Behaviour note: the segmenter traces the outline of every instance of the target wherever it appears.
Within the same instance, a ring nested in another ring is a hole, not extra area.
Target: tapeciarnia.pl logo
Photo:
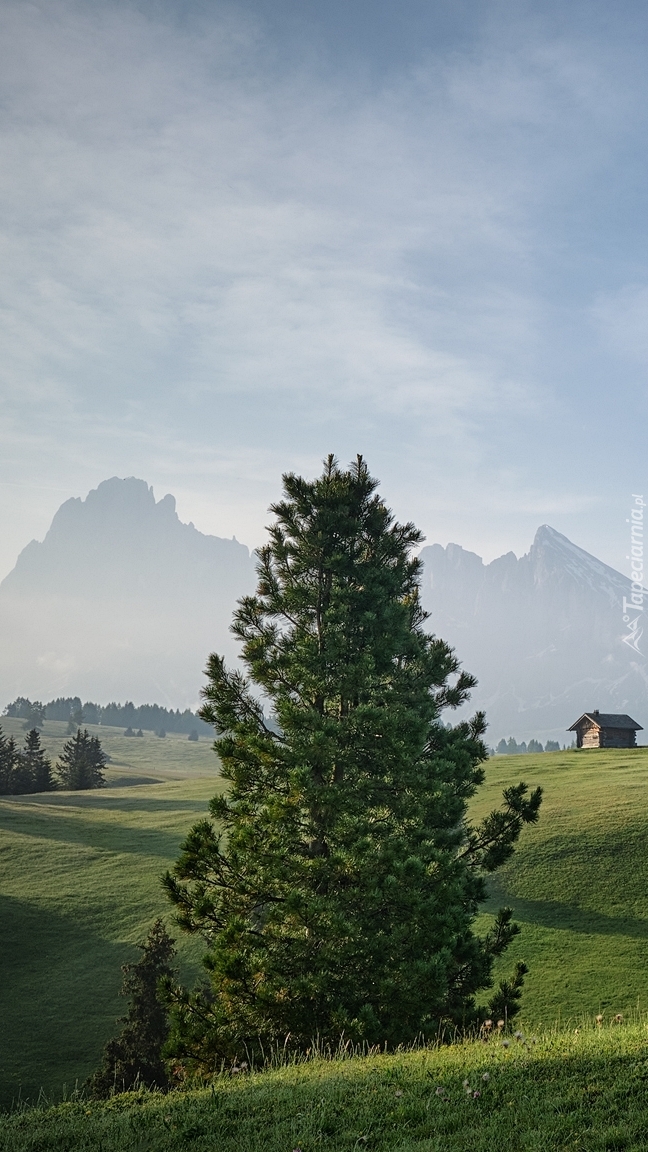
[[[630,517],[626,522],[630,524],[630,555],[626,558],[630,560],[631,591],[630,600],[623,596],[623,620],[628,634],[622,637],[623,642],[640,654],[639,641],[644,630],[640,623],[640,615],[643,611],[644,592],[643,526],[645,502],[642,495],[633,494],[634,504],[630,513]]]

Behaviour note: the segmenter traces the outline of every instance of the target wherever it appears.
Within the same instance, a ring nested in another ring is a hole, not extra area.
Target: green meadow
[[[192,823],[205,813],[207,801],[221,787],[211,741],[190,742],[183,736],[124,738],[120,731],[94,727],[110,757],[104,790],[4,797],[0,802],[0,912],[2,927],[0,1014],[3,1041],[0,1047],[0,1105],[18,1097],[34,1099],[41,1088],[58,1099],[92,1070],[126,1003],[119,996],[122,963],[138,957],[136,945],[158,914],[168,914],[159,877],[176,858],[181,841]],[[201,947],[197,940],[179,939],[179,965],[184,978],[192,983],[199,971]],[[43,742],[54,757],[65,740],[66,725],[47,722]],[[2,720],[3,731],[22,735],[22,722]]]
[[[0,1048],[0,1081],[5,1105],[19,1095],[34,1100],[41,1087],[52,1100],[71,1090],[93,1069],[124,1005],[119,996],[121,964],[137,955],[135,945],[159,913],[171,920],[160,886],[160,876],[176,857],[184,833],[205,811],[208,799],[221,786],[209,740],[193,743],[181,736],[126,738],[117,730],[97,729],[111,758],[105,790],[4,798],[0,802],[1,901],[3,933],[0,997],[3,1042]],[[646,976],[648,969],[648,748],[623,752],[570,752],[494,758],[487,765],[487,782],[473,806],[475,817],[496,804],[504,786],[521,778],[546,789],[539,825],[524,832],[514,859],[491,880],[490,910],[510,903],[523,930],[500,965],[503,975],[519,956],[529,964],[520,1027],[541,1032],[559,1021],[569,1029],[602,1011],[606,1017],[648,1007]],[[200,942],[179,938],[181,972],[190,983],[199,973]],[[65,725],[46,725],[45,744],[55,753],[65,738]]]
[[[487,784],[474,807],[477,816],[492,806],[506,784],[523,778],[530,786],[543,785],[544,798],[538,825],[524,831],[513,859],[491,878],[491,910],[508,903],[523,931],[499,964],[503,973],[520,957],[531,967],[525,986],[522,1018],[526,1025],[538,1028],[604,1011],[615,1013],[648,1007],[648,747],[624,751],[592,750],[493,758],[487,766]]]
[[[21,1111],[0,1118],[0,1149],[6,1152],[206,1152],[443,1152],[638,1152],[648,1147],[648,1028],[638,1021],[515,1039],[457,1044],[446,1048],[347,1059],[315,1060],[259,1073],[219,1076],[206,1091],[124,1094],[106,1102],[70,1101],[56,1107]]]
[[[108,786],[113,787],[119,784],[154,783],[163,777],[170,779],[194,774],[213,775],[216,770],[216,759],[213,752],[213,741],[202,736],[196,741],[189,741],[186,734],[170,733],[162,739],[147,730],[142,737],[125,737],[123,729],[84,724],[92,736],[98,736],[110,760],[106,777]],[[41,732],[42,743],[54,763],[68,737],[65,722],[47,720]],[[25,734],[24,721],[1,716],[0,725],[5,735],[13,736],[21,747]]]

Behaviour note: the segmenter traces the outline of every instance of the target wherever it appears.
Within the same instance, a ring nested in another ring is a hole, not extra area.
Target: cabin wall
[[[601,732],[601,741],[600,746],[606,748],[627,748],[636,747],[636,734],[633,730],[627,729],[604,728]]]
[[[636,734],[634,730],[626,729],[605,728],[599,729],[594,723],[582,724],[577,731],[577,746],[584,748],[629,748],[636,747]]]
[[[588,748],[596,748],[601,747],[601,739],[602,731],[593,723],[581,725],[577,734],[578,736],[577,743],[579,747]]]

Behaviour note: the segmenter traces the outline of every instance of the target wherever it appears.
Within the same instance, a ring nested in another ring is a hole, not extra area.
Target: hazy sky
[[[497,3],[420,0],[252,0],[233,3],[4,2],[0,10],[0,151],[1,500],[0,577],[32,536],[41,539],[58,504],[112,475],[136,475],[178,498],[179,514],[203,530],[257,544],[284,469],[314,473],[329,450],[345,461],[362,451],[399,516],[414,519],[432,542],[453,540],[488,556],[527,549],[537,525],[546,521],[624,571],[629,493],[648,490],[645,450],[648,353],[648,8],[644,2]]]

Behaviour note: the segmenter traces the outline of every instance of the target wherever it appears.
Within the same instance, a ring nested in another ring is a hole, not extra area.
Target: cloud
[[[621,124],[632,120],[638,95],[618,83],[619,64],[603,48],[572,32],[550,34],[533,20],[492,23],[469,51],[424,51],[370,83],[362,69],[331,69],[312,51],[283,57],[262,17],[240,7],[170,8],[54,1],[5,4],[0,13],[1,164],[0,299],[5,479],[85,489],[112,473],[144,475],[157,486],[173,484],[203,508],[216,491],[228,534],[237,515],[254,544],[281,469],[315,464],[326,450],[371,452],[404,505],[416,489],[418,509],[451,482],[458,508],[477,483],[483,503],[519,509],[528,490],[533,508],[558,500],[560,486],[570,508],[584,499],[578,478],[540,466],[540,448],[551,452],[556,423],[570,424],[569,402],[559,364],[572,309],[589,308],[592,286],[577,284],[558,324],[553,309],[566,241],[555,219],[614,158]],[[405,455],[415,472],[405,477],[397,456]],[[532,429],[538,453],[527,450]]]
[[[616,354],[629,361],[645,367],[648,363],[648,286],[640,284],[627,284],[612,293],[601,295],[595,303],[592,310],[593,323],[600,329],[604,339]]]

